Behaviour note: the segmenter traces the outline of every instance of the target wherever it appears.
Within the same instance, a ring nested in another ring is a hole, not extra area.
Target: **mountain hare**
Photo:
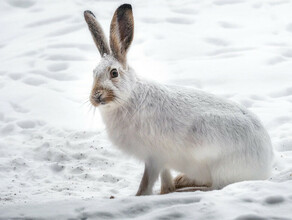
[[[94,80],[90,98],[91,104],[99,108],[110,140],[123,151],[145,162],[145,168],[143,177],[136,195],[147,195],[152,193],[152,188],[160,173],[161,181],[161,194],[180,190],[186,187],[200,187],[204,189],[219,189],[231,183],[247,180],[259,180],[268,178],[271,170],[273,154],[270,138],[260,121],[255,115],[243,107],[235,103],[202,91],[183,87],[164,85],[143,79],[137,75],[128,64],[126,56],[132,42],[134,33],[134,22],[131,5],[123,4],[114,13],[110,27],[110,45],[107,41],[100,25],[91,11],[85,11],[84,16],[94,41],[101,55],[101,61],[94,71]],[[170,173],[170,168],[182,173],[173,180]]]

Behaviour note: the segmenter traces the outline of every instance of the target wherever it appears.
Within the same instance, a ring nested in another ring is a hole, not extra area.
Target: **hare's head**
[[[131,4],[123,4],[115,12],[112,19],[110,27],[110,44],[108,44],[103,31],[100,25],[95,18],[95,15],[90,11],[85,11],[84,16],[94,41],[100,53],[101,57],[100,63],[98,65],[94,70],[94,79],[93,86],[90,97],[90,101],[94,106],[105,105],[109,103],[114,104],[120,104],[126,101],[129,96],[136,79],[135,75],[128,66],[126,56],[133,39],[134,29],[134,23]]]

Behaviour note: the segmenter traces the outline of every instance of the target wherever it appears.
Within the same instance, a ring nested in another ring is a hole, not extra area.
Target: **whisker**
[[[91,101],[88,99],[82,103],[81,102],[81,106],[83,106]]]

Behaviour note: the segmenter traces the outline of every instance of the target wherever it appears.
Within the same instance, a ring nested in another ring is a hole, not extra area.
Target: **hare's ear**
[[[126,55],[129,48],[133,39],[134,31],[134,21],[132,12],[132,8],[130,4],[123,4],[116,10],[112,19],[110,29],[110,47],[115,58],[125,66],[126,66]]]
[[[84,11],[84,17],[88,25],[88,27],[90,31],[94,41],[101,55],[102,56],[104,56],[106,54],[110,54],[110,50],[103,31],[100,25],[95,18],[95,16],[91,11],[87,10],[88,11]]]

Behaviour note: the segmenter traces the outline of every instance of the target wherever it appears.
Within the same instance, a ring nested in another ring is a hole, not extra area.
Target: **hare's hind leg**
[[[173,192],[176,190],[173,179],[172,178],[171,174],[169,170],[170,169],[164,169],[161,173],[160,175],[161,179],[161,190],[160,194],[165,194]]]
[[[199,183],[195,180],[188,177],[187,175],[183,174],[179,174],[174,180],[174,184],[176,189],[179,189],[189,187],[193,187],[198,188],[199,191],[202,188],[211,188],[211,184],[197,184]],[[183,190],[179,190],[177,191],[181,191]]]

